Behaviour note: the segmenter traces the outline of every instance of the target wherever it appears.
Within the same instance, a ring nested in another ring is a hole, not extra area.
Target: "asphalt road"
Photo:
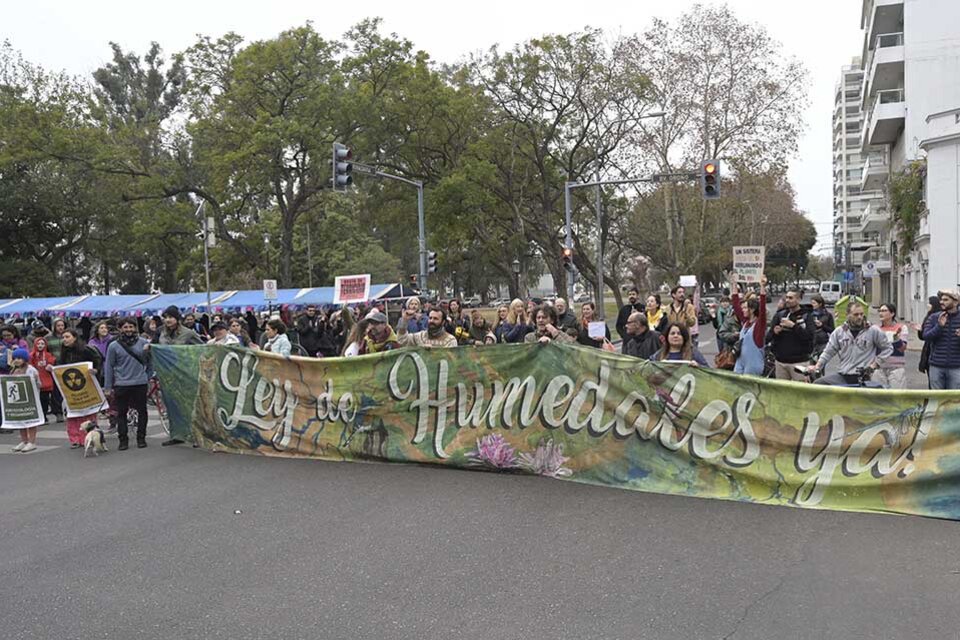
[[[957,523],[920,518],[805,510],[631,492],[539,478],[453,470],[425,466],[299,461],[210,453],[185,446],[161,448],[156,433],[145,450],[115,451],[88,460],[67,448],[61,424],[41,431],[42,450],[29,454],[6,454],[16,435],[0,435],[0,511],[3,551],[0,557],[0,629],[5,639],[345,638],[955,638],[960,624],[960,538]]]

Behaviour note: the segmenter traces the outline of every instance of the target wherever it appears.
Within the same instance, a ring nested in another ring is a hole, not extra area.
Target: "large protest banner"
[[[67,417],[82,417],[94,414],[98,412],[107,405],[106,398],[88,361],[74,364],[54,366],[52,374],[55,382],[64,400]]]
[[[312,359],[288,358],[231,347],[156,346],[153,352],[171,422],[171,434],[217,451],[337,460],[380,459],[529,473],[642,491],[838,510],[894,512],[960,519],[960,392],[868,391],[767,380],[673,364],[652,363],[581,346],[547,344],[428,350],[400,350],[356,358]]]

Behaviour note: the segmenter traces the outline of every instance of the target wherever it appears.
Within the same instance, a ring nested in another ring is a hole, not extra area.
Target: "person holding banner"
[[[81,364],[85,363],[89,364],[92,376],[97,379],[102,375],[102,361],[99,351],[85,344],[75,329],[66,329],[62,335],[61,356],[58,360],[61,365]],[[87,420],[96,423],[98,409],[91,414],[70,416],[70,404],[61,388],[61,395],[65,398],[67,406],[66,431],[72,448],[79,448],[83,446],[85,434],[80,425]]]
[[[33,380],[35,393],[40,389],[40,379],[38,371],[33,366],[29,364],[30,354],[25,348],[19,347],[12,352],[11,357],[11,364],[8,375],[28,376]],[[13,448],[13,451],[18,452],[28,453],[36,450],[36,442],[37,426],[32,426],[19,429],[20,443]]]

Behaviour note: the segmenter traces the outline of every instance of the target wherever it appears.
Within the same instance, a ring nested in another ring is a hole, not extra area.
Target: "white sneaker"
[[[24,442],[20,442],[20,443],[15,446],[11,449],[15,452],[21,452],[28,443]]]
[[[30,442],[29,442],[22,446],[24,447],[20,450],[25,453],[31,452],[37,449],[37,447],[34,443]]]

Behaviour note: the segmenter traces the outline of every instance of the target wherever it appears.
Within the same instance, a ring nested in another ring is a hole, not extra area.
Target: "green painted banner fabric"
[[[960,393],[834,388],[754,378],[679,364],[652,363],[576,345],[536,344],[425,350],[405,349],[355,358],[311,359],[282,357],[228,346],[154,346],[153,355],[171,422],[171,434],[215,451],[336,460],[387,460],[543,475],[567,480],[650,492],[837,510],[890,512],[960,519]]]

